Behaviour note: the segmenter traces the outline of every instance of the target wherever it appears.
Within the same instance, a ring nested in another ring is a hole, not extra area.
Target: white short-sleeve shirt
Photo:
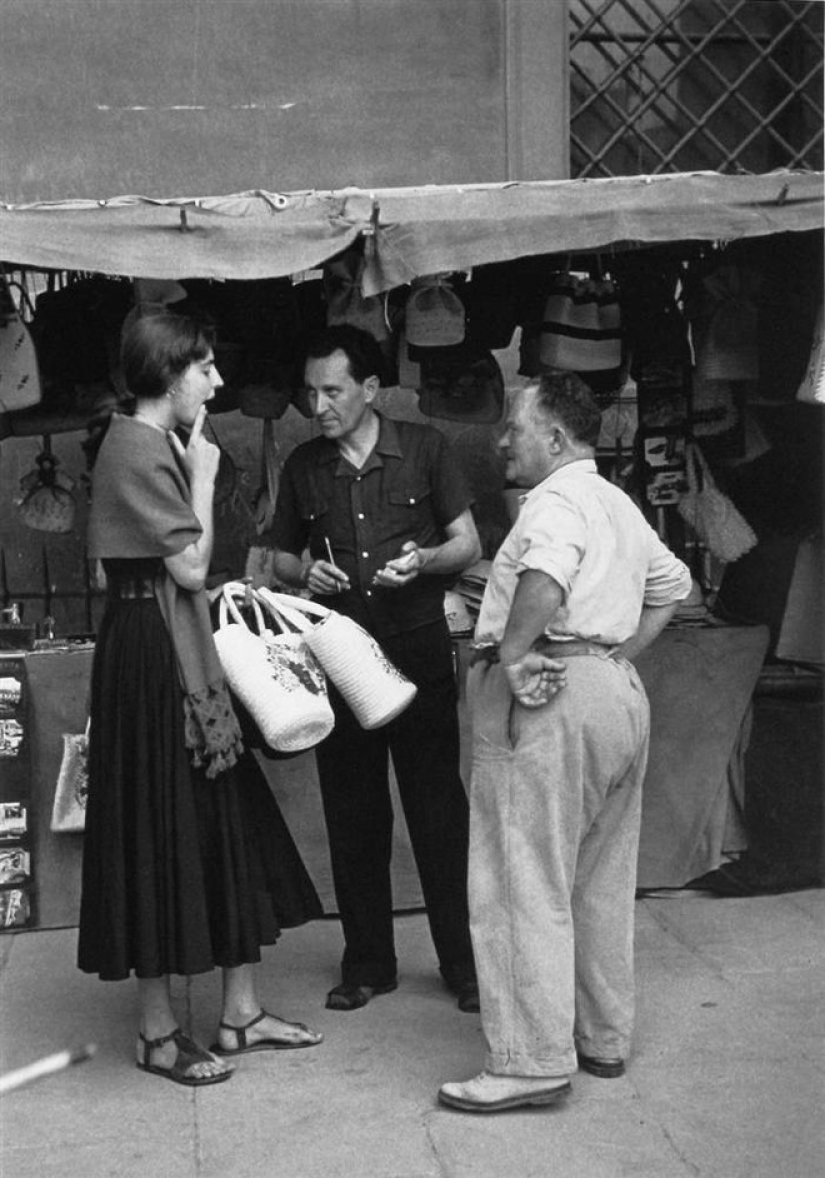
[[[476,643],[501,642],[520,574],[530,568],[550,575],[563,590],[563,602],[546,633],[552,639],[580,639],[613,645],[624,642],[637,631],[643,605],[663,606],[685,599],[691,590],[691,579],[687,567],[663,543],[627,494],[599,475],[594,459],[580,459],[563,466],[522,497],[520,514],[493,561],[476,628]]]

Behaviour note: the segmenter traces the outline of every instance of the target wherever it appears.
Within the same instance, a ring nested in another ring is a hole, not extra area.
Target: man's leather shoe
[[[332,989],[327,995],[326,1008],[338,1011],[350,1011],[361,1008],[369,1002],[373,996],[389,993],[397,988],[397,980],[393,979],[390,983],[382,985],[375,985],[342,983]]]
[[[480,1012],[480,1005],[479,988],[477,982],[474,981],[463,984],[455,989],[458,999],[457,1004],[460,1011],[476,1013]]]
[[[621,1058],[607,1059],[589,1056],[581,1053],[577,1053],[578,1064],[581,1069],[601,1078],[618,1078],[625,1074],[625,1063]]]
[[[509,1110],[532,1105],[545,1105],[553,1103],[570,1093],[571,1086],[567,1077],[527,1077],[492,1074],[482,1071],[479,1075],[465,1082],[452,1082],[442,1085],[438,1094],[440,1102],[450,1107],[471,1112],[492,1112]]]

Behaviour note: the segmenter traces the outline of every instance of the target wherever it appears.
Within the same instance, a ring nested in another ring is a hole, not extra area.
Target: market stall
[[[507,384],[550,363],[582,371],[605,409],[599,467],[637,498],[655,526],[692,566],[699,596],[641,663],[653,703],[653,746],[646,788],[639,881],[643,887],[680,887],[717,866],[725,853],[744,849],[742,765],[751,721],[750,702],[766,656],[775,660],[797,552],[818,525],[819,363],[816,305],[822,270],[823,175],[783,171],[760,176],[686,175],[365,191],[270,193],[156,200],[138,197],[0,207],[0,256],[15,327],[32,338],[40,386],[22,381],[16,401],[0,383],[0,494],[21,501],[44,487],[50,494],[48,518],[15,518],[2,524],[1,605],[27,598],[21,662],[27,684],[31,793],[0,759],[0,804],[32,804],[25,848],[31,854],[32,925],[74,922],[79,836],[52,834],[47,819],[63,730],[82,730],[85,693],[72,677],[87,662],[99,604],[83,556],[82,475],[60,495],[44,473],[65,471],[112,410],[127,403],[116,372],[116,341],[125,316],[160,294],[208,311],[218,323],[219,362],[229,388],[211,421],[226,461],[227,491],[219,503],[216,575],[237,575],[255,541],[264,495],[276,493],[278,463],[311,429],[295,367],[304,333],[328,319],[335,301],[344,314],[372,315],[388,355],[382,400],[390,414],[431,419],[448,434],[474,488],[486,557],[491,557],[507,526],[506,491],[494,444]],[[325,851],[311,754],[269,766],[272,786],[310,862]],[[406,340],[410,300],[426,286],[448,290],[466,328],[465,347],[446,359]],[[755,560],[753,583],[760,580],[759,554],[777,532],[789,538],[787,580],[769,606],[713,611],[729,572]],[[577,301],[589,306],[587,330],[601,332],[602,359],[559,362],[560,317]],[[78,565],[75,615],[59,616],[55,643],[48,635],[61,559]],[[404,908],[420,902],[402,828],[397,901]],[[804,664],[818,665],[816,624],[802,622]],[[13,448],[27,447],[37,466],[21,480],[19,465],[5,473]],[[711,487],[726,514],[722,525],[701,515]],[[456,635],[458,672],[464,635]]]

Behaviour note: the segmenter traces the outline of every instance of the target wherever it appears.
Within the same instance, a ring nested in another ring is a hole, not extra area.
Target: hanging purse
[[[269,746],[283,752],[296,752],[311,748],[325,738],[333,728],[334,716],[328,699],[324,675],[302,634],[289,629],[280,613],[268,606],[268,618],[264,619],[261,593],[239,582],[228,582],[222,588],[219,609],[219,625],[214,637],[220,661],[230,687],[247,710]],[[237,603],[250,603],[256,629],[252,630],[245,621]],[[267,622],[274,623],[281,631],[276,633]]]
[[[44,449],[36,458],[37,468],[20,481],[21,498],[17,500],[19,517],[25,525],[36,530],[57,533],[70,532],[74,526],[75,514],[75,503],[72,491],[74,479],[58,470],[58,459],[52,455],[50,438],[44,437]]]
[[[621,365],[622,340],[618,294],[612,280],[583,278],[567,273],[559,273],[545,303],[539,348],[539,361],[542,366],[577,372],[599,371],[617,368]]]
[[[37,405],[41,399],[41,384],[35,346],[28,329],[15,305],[5,276],[0,272],[0,414]]]
[[[812,403],[825,404],[825,302],[819,307],[814,327],[810,356],[796,394],[798,400]]]
[[[686,472],[688,492],[678,503],[679,514],[690,525],[712,554],[721,560],[730,563],[735,561],[756,546],[758,539],[753,530],[728,497],[717,487],[700,449],[694,444],[687,444]]]
[[[261,588],[260,597],[302,630],[303,636],[325,672],[336,687],[364,729],[370,730],[383,726],[406,709],[417,694],[417,688],[389,659],[377,641],[353,619],[317,603]],[[312,616],[320,620],[316,623],[311,622]]]
[[[466,318],[464,305],[449,283],[447,275],[435,275],[415,279],[405,307],[405,332],[408,345],[420,347],[443,347],[463,343],[465,336]]]
[[[503,378],[500,366],[492,353],[470,344],[464,344],[454,348],[436,348],[427,350],[426,357],[420,360],[421,379],[418,387],[419,407],[424,416],[473,424],[492,424],[499,421],[503,413],[505,398]]]
[[[79,833],[85,830],[86,805],[88,790],[88,765],[89,721],[83,734],[62,734],[63,750],[51,815],[50,830],[56,833]]]
[[[391,334],[386,318],[385,307],[385,296],[377,295],[366,297],[362,294],[362,280],[365,264],[364,257],[351,249],[327,264],[324,271],[324,287],[327,305],[326,318],[328,325],[349,324],[367,331],[378,341],[386,340]]]

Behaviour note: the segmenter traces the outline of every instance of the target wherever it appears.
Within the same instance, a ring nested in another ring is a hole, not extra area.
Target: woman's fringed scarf
[[[192,509],[187,477],[165,433],[140,421],[114,413],[95,465],[89,528],[89,558],[137,559],[175,555],[197,539],[203,530]],[[165,570],[155,586],[155,595],[174,647],[184,698],[186,744],[194,766],[203,768],[210,779],[234,765],[243,749],[240,728],[216,651],[205,589],[192,592],[180,587]]]

